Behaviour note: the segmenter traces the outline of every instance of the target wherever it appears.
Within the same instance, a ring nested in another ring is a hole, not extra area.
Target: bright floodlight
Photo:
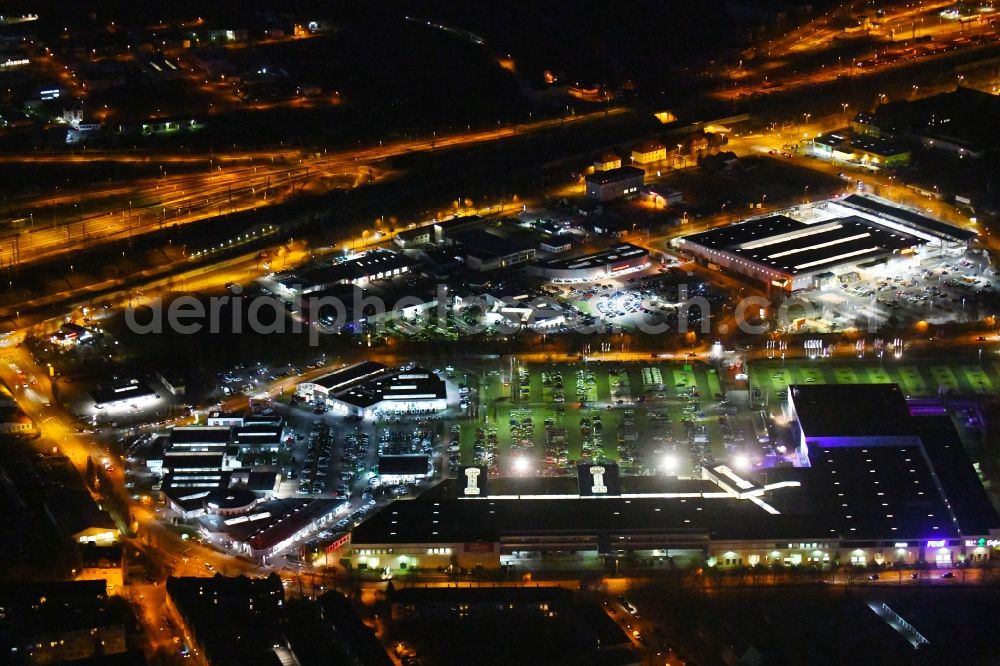
[[[733,459],[733,463],[736,468],[740,470],[747,470],[750,468],[751,464],[750,460],[748,456],[744,454],[737,454]]]
[[[520,473],[524,473],[528,471],[530,467],[528,459],[524,457],[516,457],[513,461],[512,465],[515,472]]]
[[[661,463],[661,467],[665,473],[675,473],[678,467],[678,461],[675,455],[668,454],[663,456]]]

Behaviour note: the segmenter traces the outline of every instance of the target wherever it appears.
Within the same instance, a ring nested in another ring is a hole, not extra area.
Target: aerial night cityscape
[[[134,666],[682,666],[1000,664],[1000,18],[997,0],[678,0],[450,2],[439,0],[175,2],[0,0],[0,515],[7,525],[0,553],[0,663]]]

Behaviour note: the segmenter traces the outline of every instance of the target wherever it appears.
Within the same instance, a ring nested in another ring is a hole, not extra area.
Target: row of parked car
[[[308,438],[306,457],[303,464],[298,487],[300,493],[319,494],[325,492],[333,446],[333,438],[330,428],[321,421],[316,421],[313,425]]]

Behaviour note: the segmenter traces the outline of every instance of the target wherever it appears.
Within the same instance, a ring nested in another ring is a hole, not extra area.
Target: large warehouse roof
[[[942,493],[936,485],[933,471],[922,454],[918,439],[913,446],[878,446],[851,448],[829,447],[813,447],[810,452],[811,469],[805,484],[817,511],[833,524],[841,537],[851,539],[880,539],[949,538],[959,535],[960,526],[952,517]],[[960,495],[964,489],[948,489],[949,495]]]
[[[842,447],[836,445],[813,448],[810,468],[776,468],[767,471],[768,482],[799,481],[802,487],[775,488],[762,497],[779,512],[772,513],[751,502],[720,494],[707,482],[657,478],[659,496],[575,498],[560,493],[560,479],[538,479],[532,486],[537,495],[454,499],[454,481],[445,481],[438,489],[412,501],[395,501],[354,530],[351,541],[356,545],[375,544],[454,543],[495,542],[504,539],[547,535],[574,536],[629,540],[631,535],[664,535],[672,540],[727,539],[821,540],[825,538],[919,542],[923,539],[946,539],[987,533],[1000,523],[967,458],[956,461],[948,459],[955,449],[941,450],[941,433],[927,433],[932,441],[922,443],[917,436],[907,445]],[[928,423],[928,428],[955,431],[946,418],[944,423]],[[918,422],[935,417],[913,417]]]
[[[522,499],[431,499],[426,495],[414,500],[393,502],[352,531],[352,541],[355,545],[382,543],[465,543],[496,541],[503,537],[553,534],[572,535],[625,534],[630,532],[674,534],[678,538],[698,539],[710,534],[713,538],[795,538],[807,535],[819,538],[830,535],[829,526],[811,516],[769,514],[752,503],[731,498],[708,498],[696,495],[692,497],[665,497],[633,498],[609,497],[572,499],[544,498]],[[791,493],[795,489],[779,491]]]
[[[840,203],[847,206],[866,213],[900,222],[930,233],[935,236],[941,237],[954,241],[967,242],[977,237],[975,231],[968,230],[924,216],[900,207],[889,205],[870,198],[854,194],[843,199]]]
[[[794,407],[796,416],[806,437],[863,437],[896,436],[913,434],[913,424],[903,395],[897,384],[804,384],[789,386],[790,399]]]
[[[922,416],[913,419],[928,458],[943,486],[947,488],[961,488],[962,492],[949,494],[949,504],[964,533],[985,533],[996,526],[996,512],[961,441],[949,416]]]
[[[743,259],[792,276],[824,270],[846,263],[873,259],[923,244],[922,239],[856,216],[835,219],[816,224],[807,224],[783,215],[774,215],[691,235],[682,240],[687,243],[693,243],[708,249],[731,254]]]

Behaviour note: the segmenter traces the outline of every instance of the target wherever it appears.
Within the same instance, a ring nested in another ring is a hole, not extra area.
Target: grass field
[[[757,362],[751,365],[751,381],[773,399],[776,393],[787,388],[788,384],[825,383],[898,383],[908,397],[932,397],[942,392],[969,396],[981,393],[992,393],[1000,389],[1000,363],[990,361],[979,365],[972,363],[958,363],[950,364],[942,362],[908,363],[894,360],[884,361],[882,366],[872,361],[831,361],[822,359],[813,361],[775,361]]]

